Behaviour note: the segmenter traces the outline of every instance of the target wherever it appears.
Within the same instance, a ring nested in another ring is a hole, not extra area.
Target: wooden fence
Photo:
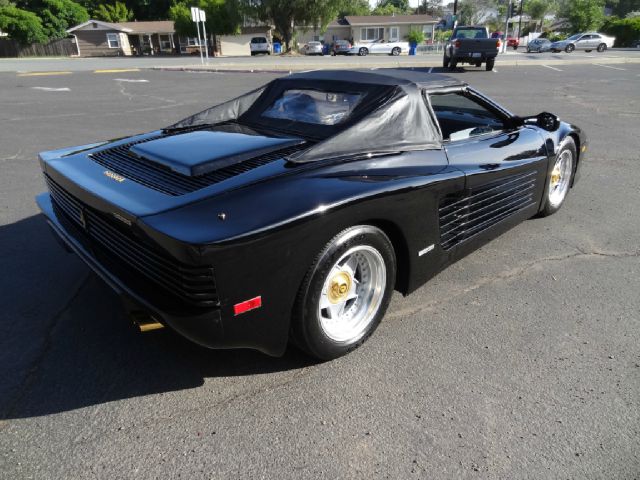
[[[67,38],[52,41],[47,44],[42,44],[22,45],[17,41],[9,39],[0,39],[0,57],[23,57],[46,56],[69,56],[77,54],[77,47],[72,39]]]

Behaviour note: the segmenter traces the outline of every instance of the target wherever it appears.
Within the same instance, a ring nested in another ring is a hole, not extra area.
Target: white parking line
[[[616,67],[611,66],[607,65],[597,64],[594,63],[593,65],[594,65],[606,68],[618,70],[624,71],[627,69]]]
[[[558,68],[547,65],[542,64],[541,66],[542,66],[546,68],[554,70],[560,72],[564,71]]]
[[[117,78],[113,80],[119,82],[139,83],[148,83],[149,81],[145,79],[127,79]]]
[[[70,88],[66,87],[57,88],[51,87],[31,87],[32,89],[44,91],[59,92],[65,92],[70,91]]]
[[[428,73],[431,73],[433,69],[433,67],[431,67],[430,69],[429,67]]]

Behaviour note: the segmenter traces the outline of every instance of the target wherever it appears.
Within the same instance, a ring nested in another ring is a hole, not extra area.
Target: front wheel
[[[513,50],[517,50],[518,46],[513,46],[513,48],[512,46]]]
[[[528,52],[526,53],[531,53],[531,50],[528,46],[526,51]]]
[[[607,49],[607,45],[603,43],[597,47],[597,51],[601,53],[605,51]]]
[[[486,69],[486,71],[492,71],[494,67],[495,63],[495,58],[490,58],[488,59],[487,59],[485,67]]]
[[[448,57],[445,55],[443,58],[443,68],[448,68],[449,66],[450,61]]]
[[[391,52],[391,55],[394,56],[399,56],[401,53],[401,49],[398,47],[394,47]]]
[[[337,235],[324,247],[310,268],[301,285],[296,302],[292,324],[292,338],[294,343],[311,355],[322,360],[327,360],[339,357],[358,347],[374,332],[384,315],[390,301],[395,281],[396,263],[393,247],[387,236],[378,228],[366,224],[348,228]]]
[[[358,54],[360,56],[365,56],[369,53],[367,48],[363,47],[359,49]]]
[[[565,47],[565,51],[566,53],[570,53],[574,51],[575,50],[575,46],[572,44],[570,44]]]
[[[560,209],[572,184],[577,162],[577,150],[574,140],[569,136],[563,143],[556,158],[553,168],[548,177],[548,187],[546,193],[544,209],[539,213],[543,216],[551,215]]]

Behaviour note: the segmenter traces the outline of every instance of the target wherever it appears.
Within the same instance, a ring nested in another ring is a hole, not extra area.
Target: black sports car
[[[548,113],[519,118],[455,78],[406,70],[316,71],[282,77],[241,97],[206,110],[162,130],[114,141],[42,153],[40,159],[49,191],[36,198],[54,232],[125,299],[125,304],[143,329],[168,326],[197,343],[212,348],[246,347],[281,356],[290,340],[321,360],[337,357],[362,344],[383,318],[394,288],[408,295],[440,270],[516,224],[535,215],[550,215],[559,209],[574,181],[588,144],[581,130]]]

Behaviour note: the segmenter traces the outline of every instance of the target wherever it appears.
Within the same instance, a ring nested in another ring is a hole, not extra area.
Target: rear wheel
[[[476,62],[475,65],[475,66],[479,68],[480,67],[482,66],[482,62],[478,61],[480,62]]]
[[[531,51],[530,47],[527,47],[526,51],[528,52],[526,53],[531,53]]]
[[[363,47],[361,47],[358,52],[358,55],[361,56],[365,56],[369,53],[367,48]]]
[[[399,56],[401,53],[401,49],[398,47],[394,47],[391,52],[391,55],[394,56]]]
[[[518,46],[517,45],[512,47],[514,49],[512,50],[517,50]]]
[[[297,345],[311,355],[322,360],[329,360],[345,354],[362,344],[374,331],[384,315],[390,300],[395,281],[396,263],[392,245],[387,236],[377,228],[366,224],[346,229],[334,237],[322,250],[306,275],[298,293],[292,325],[292,338]]]
[[[584,51],[587,53],[589,53],[593,50],[589,49]]]
[[[443,68],[448,68],[449,66],[450,60],[445,54],[443,58]]]
[[[599,52],[603,52],[607,49],[607,45],[603,43],[597,47],[597,51]]]
[[[575,46],[572,44],[570,44],[565,47],[565,51],[566,53],[570,53],[574,51],[575,50]]]
[[[491,59],[487,59],[485,69],[486,67],[486,71],[492,71],[494,67],[495,62],[495,58],[489,58]]]
[[[449,64],[449,69],[451,70],[455,70],[457,66],[457,59],[453,58],[451,58]]]
[[[569,136],[563,143],[556,157],[555,164],[549,175],[544,207],[540,213],[543,216],[548,216],[558,211],[564,202],[572,183],[577,161],[577,152],[574,140]]]

